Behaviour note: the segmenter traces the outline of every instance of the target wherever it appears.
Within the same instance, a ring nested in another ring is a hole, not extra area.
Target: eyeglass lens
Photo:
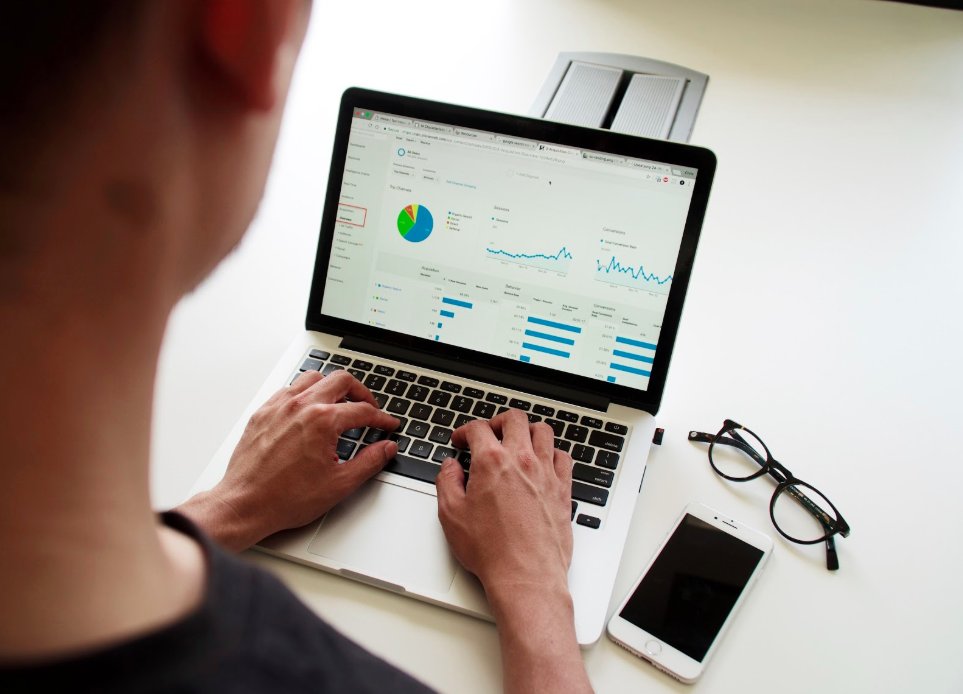
[[[744,479],[758,473],[767,460],[766,448],[759,439],[745,429],[728,430],[718,437],[709,450],[710,460],[717,471],[731,478]]]
[[[788,537],[801,542],[812,542],[820,540],[830,533],[837,519],[832,507],[826,498],[814,488],[802,483],[797,483],[783,489],[776,498],[772,511],[774,523]]]

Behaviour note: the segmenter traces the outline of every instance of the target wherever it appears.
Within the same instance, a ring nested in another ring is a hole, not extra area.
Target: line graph
[[[568,273],[569,263],[574,257],[564,246],[554,254],[535,253],[531,254],[521,253],[513,253],[502,249],[486,248],[486,256],[495,259],[564,274]]]
[[[623,266],[613,255],[607,264],[603,264],[601,260],[597,259],[597,271],[595,279],[600,281],[632,288],[640,288],[664,294],[668,294],[669,284],[672,280],[672,274],[662,278],[653,273],[646,273],[643,264],[636,267],[627,265]]]

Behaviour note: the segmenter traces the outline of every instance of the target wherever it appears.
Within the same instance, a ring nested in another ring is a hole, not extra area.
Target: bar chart
[[[617,374],[610,374],[606,380],[613,383],[618,382],[618,374],[629,374],[647,378],[651,376],[651,366],[654,362],[654,357],[657,345],[652,343],[637,339],[619,336],[615,338],[616,347],[612,350],[612,360],[609,365],[610,370]]]
[[[540,318],[535,316],[528,316],[524,333],[524,340],[521,345],[524,351],[566,359],[570,359],[572,355],[572,350],[576,343],[576,337],[582,333],[582,327],[553,320]],[[521,354],[520,360],[527,362],[531,361],[531,354]]]

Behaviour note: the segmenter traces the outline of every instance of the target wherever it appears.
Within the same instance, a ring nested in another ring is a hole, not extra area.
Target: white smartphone
[[[752,586],[762,573],[773,545],[769,537],[703,504],[695,503],[688,505],[659,549],[608,624],[607,633],[613,641],[684,683],[694,683],[702,674],[708,661]]]

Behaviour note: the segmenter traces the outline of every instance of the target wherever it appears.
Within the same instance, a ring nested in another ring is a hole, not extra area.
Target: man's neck
[[[60,313],[0,305],[5,337],[0,349],[0,446],[3,455],[0,485],[0,553],[7,568],[0,574],[0,662],[48,659],[109,644],[162,626],[184,616],[200,601],[203,590],[203,557],[195,543],[170,531],[159,530],[150,505],[148,478],[151,411],[156,362],[166,316],[166,307],[142,306],[140,316],[126,316],[117,304],[135,302],[141,297],[127,297],[118,303],[109,298],[100,306],[96,300]],[[141,330],[132,330],[127,320],[137,320]]]

